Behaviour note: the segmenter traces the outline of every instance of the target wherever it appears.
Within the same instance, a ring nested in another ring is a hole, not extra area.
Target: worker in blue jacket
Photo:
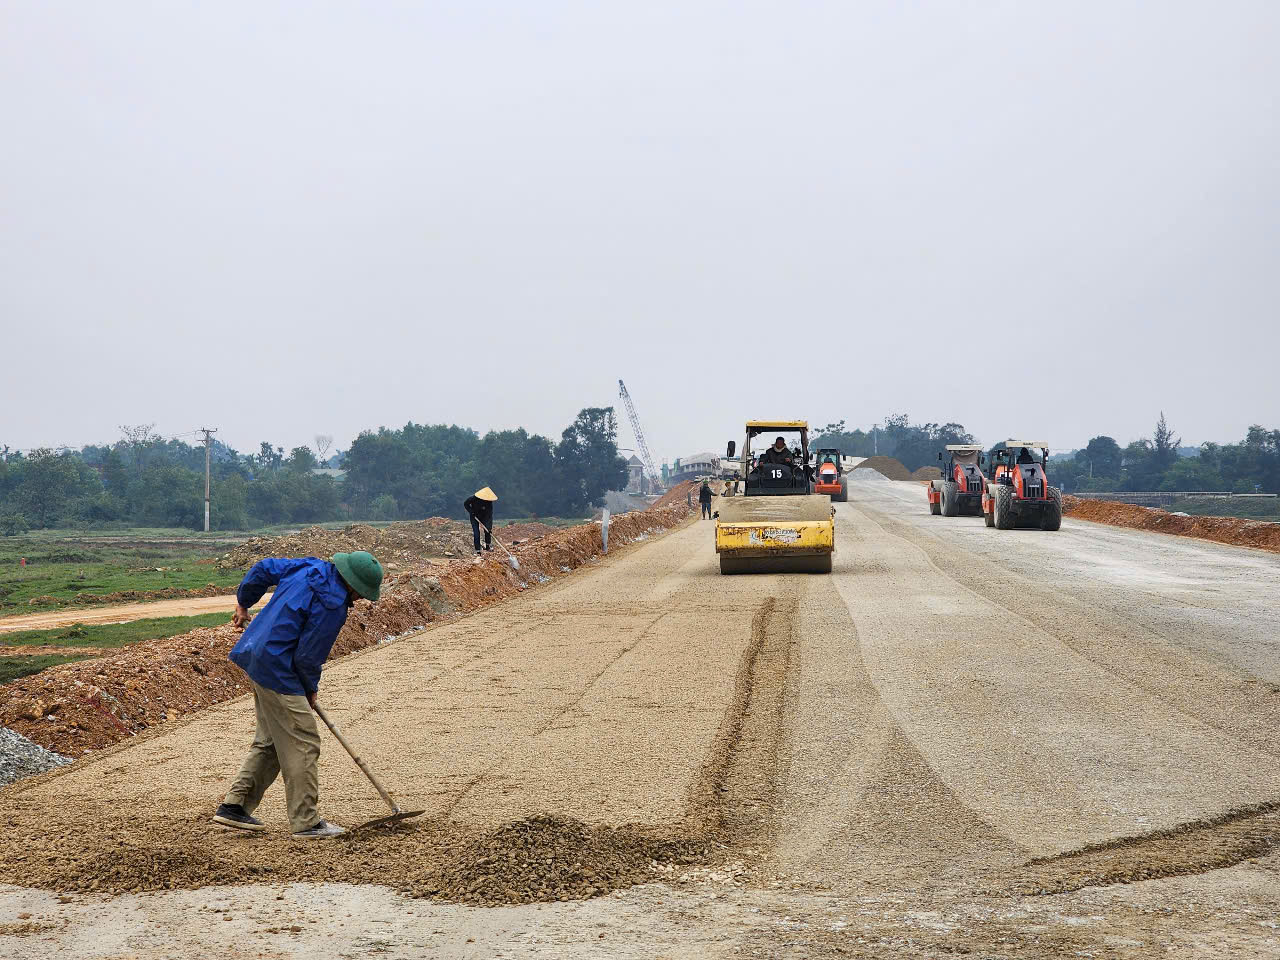
[[[228,657],[248,675],[254,695],[257,725],[250,751],[224,800],[215,813],[214,822],[230,828],[259,831],[266,827],[252,815],[276,775],[283,773],[289,819],[295,838],[328,838],[346,832],[318,815],[318,761],[321,741],[313,712],[322,668],[355,600],[361,597],[376,602],[384,572],[376,559],[367,552],[337,553],[331,561],[311,557],[298,559],[268,558],[254,564],[238,588],[232,624],[245,630]],[[272,585],[276,589],[263,611],[250,622],[249,610]]]

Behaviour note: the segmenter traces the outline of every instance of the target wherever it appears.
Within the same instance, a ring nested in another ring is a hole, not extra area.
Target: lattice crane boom
[[[662,480],[656,468],[645,439],[634,404],[623,381],[619,379],[620,398],[623,402],[633,430],[640,458],[644,467],[656,489],[662,490]]]

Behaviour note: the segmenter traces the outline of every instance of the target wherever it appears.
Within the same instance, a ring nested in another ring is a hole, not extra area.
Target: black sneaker
[[[223,803],[218,807],[212,819],[216,823],[225,827],[249,831],[265,831],[265,825],[259,820],[250,815],[240,805]]]

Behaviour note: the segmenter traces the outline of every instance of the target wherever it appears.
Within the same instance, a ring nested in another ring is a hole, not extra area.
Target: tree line
[[[1181,492],[1204,491],[1246,493],[1280,493],[1280,430],[1269,430],[1259,425],[1250,426],[1241,442],[1224,444],[1209,442],[1201,444],[1196,455],[1184,456],[1180,451],[1180,441],[1161,412],[1150,437],[1139,438],[1122,448],[1112,436],[1094,436],[1085,448],[1050,459],[1050,481],[1072,492],[1155,491]]]
[[[303,445],[288,452],[264,440],[256,453],[243,454],[216,440],[211,447],[211,526],[217,530],[241,530],[282,523],[309,523],[355,519],[421,519],[428,516],[462,517],[462,501],[480,486],[492,486],[499,494],[499,516],[579,516],[602,501],[605,491],[626,486],[627,464],[618,454],[614,408],[584,408],[556,442],[523,429],[485,433],[457,426],[407,424],[402,428],[363,432],[346,452],[327,456],[332,437],[318,436],[315,450]],[[158,436],[149,425],[121,427],[122,437],[113,443],[58,450],[0,451],[0,536],[32,529],[64,527],[87,528],[162,527],[201,529],[203,524],[205,446]],[[314,472],[322,463],[346,470],[342,478]]]
[[[1112,436],[1095,435],[1083,449],[1052,455],[1049,470],[1052,484],[1072,492],[1155,491],[1215,491],[1280,493],[1280,431],[1252,425],[1238,444],[1205,442],[1193,456],[1185,456],[1179,439],[1161,411],[1150,436],[1139,438],[1122,447]],[[837,447],[848,456],[884,455],[894,457],[910,470],[937,463],[936,454],[947,443],[977,443],[961,424],[911,424],[905,414],[888,417],[882,428],[846,430],[844,420],[820,428],[812,442],[814,447]]]
[[[847,430],[844,420],[829,424],[817,430],[811,445],[813,449],[828,447],[838,448],[844,456],[867,457],[875,455],[894,457],[912,472],[922,466],[937,465],[937,454],[946,444],[975,443],[974,437],[959,424],[951,423],[940,425],[935,423],[911,424],[906,414],[887,416],[883,427],[877,426],[867,431],[859,429]]]

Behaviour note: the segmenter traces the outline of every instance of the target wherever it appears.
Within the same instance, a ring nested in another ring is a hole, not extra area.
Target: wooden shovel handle
[[[477,519],[479,526],[485,530],[492,542],[496,542],[499,546],[508,556],[514,559],[512,554],[498,538],[493,535],[492,529]]]
[[[317,703],[313,705],[315,711],[360,769],[364,773],[394,814],[398,814],[402,811],[376,777],[372,771],[355,751],[321,706]]]

